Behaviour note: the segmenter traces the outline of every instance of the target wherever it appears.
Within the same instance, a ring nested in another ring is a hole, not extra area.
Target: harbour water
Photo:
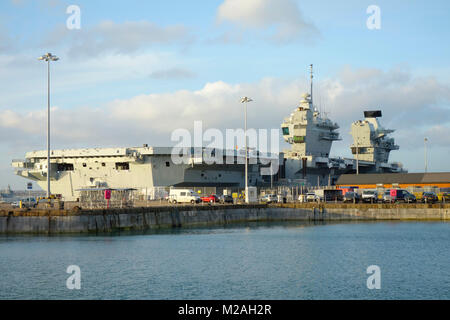
[[[229,225],[225,227],[188,228],[150,232],[73,236],[0,236],[0,299],[450,299],[450,222],[387,222],[334,224],[289,222],[285,223],[253,223]],[[379,266],[381,274],[381,289],[367,289],[367,268],[372,265]],[[81,273],[81,289],[68,289],[65,282],[71,275],[65,272],[70,265],[79,266]]]

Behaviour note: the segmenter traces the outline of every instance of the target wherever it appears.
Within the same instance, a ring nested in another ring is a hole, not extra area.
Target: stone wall
[[[230,223],[258,221],[345,221],[368,220],[450,220],[450,205],[417,205],[413,206],[391,205],[372,205],[304,204],[283,204],[279,205],[198,206],[171,206],[102,210],[24,210],[0,211],[0,234],[18,234],[22,233],[37,234],[86,233],[96,233],[126,230],[145,230],[159,228],[174,228],[186,226],[215,225],[222,225]]]

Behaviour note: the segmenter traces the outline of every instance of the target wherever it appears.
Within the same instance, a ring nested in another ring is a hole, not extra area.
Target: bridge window
[[[58,164],[57,165],[57,171],[73,171],[74,169],[74,165],[70,163],[60,163]]]
[[[305,137],[303,136],[294,136],[293,138],[293,142],[296,143],[304,143],[305,141]]]
[[[116,170],[129,170],[129,163],[125,162],[117,162],[115,165]]]
[[[284,135],[289,135],[289,127],[282,127],[283,136]]]
[[[166,162],[165,165],[166,163],[166,167],[170,167],[170,162]]]

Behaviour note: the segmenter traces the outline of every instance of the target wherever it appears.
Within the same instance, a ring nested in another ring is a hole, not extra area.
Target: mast
[[[312,109],[314,107],[313,104],[313,64],[310,64],[310,83],[311,81],[310,86],[311,86],[310,91],[310,97]]]

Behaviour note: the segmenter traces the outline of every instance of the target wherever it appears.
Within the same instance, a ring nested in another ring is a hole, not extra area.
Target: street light
[[[50,176],[51,172],[50,163],[50,62],[54,60],[54,62],[59,60],[59,58],[55,56],[50,53],[46,53],[46,54],[38,58],[38,60],[39,60],[47,62],[48,80],[48,95],[47,118],[47,197],[49,198],[51,193],[50,188]]]
[[[249,204],[248,189],[248,157],[247,136],[247,103],[253,101],[252,99],[247,97],[243,97],[241,100],[241,103],[244,103],[244,127],[245,147],[245,202]]]
[[[425,136],[424,141],[424,150],[425,166],[425,173],[427,173],[428,162],[427,161],[427,142],[428,140]]]
[[[356,135],[356,174],[359,175],[359,137],[360,136]]]

